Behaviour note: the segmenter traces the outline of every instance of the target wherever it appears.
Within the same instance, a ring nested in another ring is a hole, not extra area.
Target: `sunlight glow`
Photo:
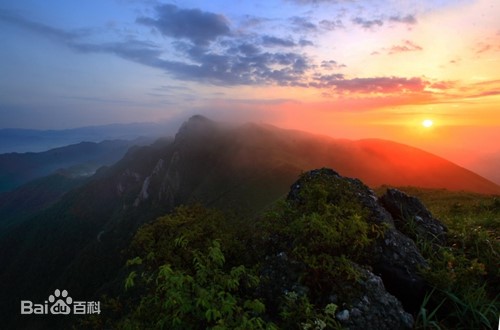
[[[422,126],[426,127],[427,128],[431,127],[432,125],[433,127],[433,121],[429,119],[427,119],[422,122]]]

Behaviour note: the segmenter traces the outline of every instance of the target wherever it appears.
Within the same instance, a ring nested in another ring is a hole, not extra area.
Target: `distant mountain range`
[[[61,130],[44,130],[22,129],[0,129],[0,154],[14,152],[22,153],[27,152],[40,152],[85,141],[90,142],[100,142],[104,140],[133,140],[140,137],[155,138],[174,135],[181,122],[174,120],[161,123],[144,123],[116,124],[84,127]]]
[[[307,133],[251,123],[240,126],[228,126],[195,115],[182,125],[173,140],[160,140],[151,145],[131,148],[120,161],[110,167],[102,168],[91,178],[67,193],[49,207],[9,224],[9,228],[0,234],[0,289],[4,297],[0,303],[1,317],[12,319],[19,307],[19,299],[46,299],[50,288],[64,288],[80,299],[89,299],[124,283],[115,281],[125,258],[123,251],[139,226],[173,210],[177,205],[197,203],[234,212],[242,217],[250,218],[261,212],[286,193],[302,171],[323,167],[331,167],[344,176],[357,177],[370,185],[413,186],[471,191],[490,194],[500,194],[500,187],[476,174],[439,157],[415,148],[393,142],[380,140],[363,140],[359,141],[339,140]]]
[[[105,141],[97,143],[93,142],[83,142],[38,153],[12,153],[0,154],[0,193],[11,190],[34,179],[40,178],[52,174],[58,170],[64,170],[66,176],[88,176],[93,174],[96,169],[104,165],[110,165],[122,158],[129,148],[134,145],[142,145],[150,143],[152,141],[144,138],[129,141],[125,140],[119,140]]]

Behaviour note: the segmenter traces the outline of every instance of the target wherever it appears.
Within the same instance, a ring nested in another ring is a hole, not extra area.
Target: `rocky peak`
[[[213,133],[217,126],[217,123],[201,115],[194,115],[181,125],[181,126],[175,137],[175,142],[181,142],[185,140],[190,138],[204,136]]]

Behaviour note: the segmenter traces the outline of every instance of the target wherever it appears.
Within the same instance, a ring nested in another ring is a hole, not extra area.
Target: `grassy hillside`
[[[424,314],[419,315],[419,326],[437,328],[451,318],[459,319],[461,323],[456,327],[465,328],[496,328],[496,323],[493,317],[486,325],[485,315],[489,313],[492,318],[495,312],[498,316],[500,312],[500,229],[500,195],[484,195],[467,192],[455,192],[442,189],[425,189],[413,187],[400,187],[399,189],[419,198],[433,214],[448,227],[448,242],[444,248],[436,250],[422,242],[419,242],[425,257],[431,260],[432,271],[427,274],[429,278],[435,285],[435,290],[430,294],[427,303],[423,308]],[[385,192],[386,187],[380,187],[376,191],[379,196]]]

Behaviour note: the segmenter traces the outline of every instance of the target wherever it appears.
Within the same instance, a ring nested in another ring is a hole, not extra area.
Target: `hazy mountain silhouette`
[[[7,227],[21,222],[40,211],[50,206],[63,196],[67,192],[85,183],[88,178],[82,176],[76,177],[71,174],[64,171],[59,172],[42,178],[36,179],[17,188],[12,191],[0,194],[0,228],[0,232],[4,232]]]
[[[247,124],[240,126],[226,126],[201,116],[194,116],[184,123],[173,140],[160,140],[149,146],[131,148],[123,158],[113,166],[99,170],[86,184],[67,193],[53,206],[8,229],[0,239],[0,284],[4,297],[0,310],[6,312],[5,317],[17,314],[19,299],[46,299],[49,288],[66,288],[74,297],[82,300],[91,298],[96,292],[102,292],[124,284],[109,282],[115,279],[125,257],[122,250],[127,246],[133,234],[140,225],[168,212],[178,205],[198,202],[251,217],[285,194],[301,172],[314,168],[331,167],[343,175],[360,178],[369,185],[409,185],[457,190],[461,189],[485,193],[500,193],[500,187],[482,177],[443,159],[418,149],[393,142],[380,140],[363,140],[359,141],[339,140],[298,131],[280,129],[269,125]]]
[[[467,160],[465,166],[471,169],[475,172],[489,179],[495,183],[500,185],[500,173],[499,169],[500,159],[500,150],[492,153],[480,155],[480,156]]]
[[[14,128],[0,129],[0,153],[20,152],[41,152],[56,148],[78,143],[82,141],[95,142],[99,142],[105,140],[133,140],[140,137],[144,137],[149,139],[167,135],[174,135],[181,122],[175,119],[167,122],[151,123],[109,124],[111,125],[91,126],[60,130],[12,129]]]
[[[99,143],[91,142],[83,142],[38,153],[14,153],[0,154],[0,193],[11,190],[34,179],[46,176],[53,173],[57,170],[66,169],[66,175],[81,176],[88,176],[93,174],[98,167],[112,164],[120,159],[132,145],[150,143],[151,140],[137,139],[132,141],[121,140],[105,141]]]

